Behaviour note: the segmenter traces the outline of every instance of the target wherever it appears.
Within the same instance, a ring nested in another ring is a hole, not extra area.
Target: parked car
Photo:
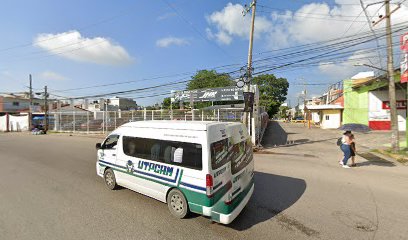
[[[292,119],[292,122],[297,123],[303,123],[307,121],[302,117],[294,117],[296,118]]]

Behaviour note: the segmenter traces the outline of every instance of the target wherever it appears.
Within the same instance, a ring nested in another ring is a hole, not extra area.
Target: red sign
[[[408,53],[406,53],[405,56],[404,61],[401,62],[400,70],[401,72],[401,77],[400,82],[403,83],[407,83],[408,81]]]
[[[405,33],[405,34],[401,36],[400,40],[400,44],[401,50],[402,50],[406,52],[408,52],[408,33]]]
[[[407,104],[406,106],[407,101],[405,100],[398,100],[397,102],[396,100],[397,109],[404,109],[405,111]],[[389,101],[383,101],[382,104],[382,109],[390,109],[390,106]]]

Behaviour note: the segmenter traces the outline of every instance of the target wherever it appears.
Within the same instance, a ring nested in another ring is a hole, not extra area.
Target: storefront
[[[354,123],[363,124],[368,126],[373,130],[390,130],[391,126],[388,86],[388,79],[384,77],[368,77],[370,78],[353,79],[344,81],[344,101],[343,124]],[[396,85],[396,95],[398,114],[398,125],[399,131],[405,131],[406,127],[406,90],[406,84],[401,84],[399,81],[399,72],[395,75]]]

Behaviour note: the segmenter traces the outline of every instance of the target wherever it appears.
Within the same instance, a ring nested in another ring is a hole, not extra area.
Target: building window
[[[19,102],[13,102],[13,106],[19,106]]]
[[[325,115],[325,120],[329,120],[329,115]]]

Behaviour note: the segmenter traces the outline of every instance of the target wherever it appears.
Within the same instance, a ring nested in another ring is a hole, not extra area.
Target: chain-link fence
[[[136,121],[157,120],[172,120],[195,121],[241,121],[243,117],[243,113],[242,109],[226,109],[204,110],[197,109],[193,110],[172,110],[165,109],[161,110],[146,110],[124,111],[97,111],[93,112],[87,111],[57,111],[49,113],[49,130],[60,132],[104,133],[112,131],[124,123]]]

